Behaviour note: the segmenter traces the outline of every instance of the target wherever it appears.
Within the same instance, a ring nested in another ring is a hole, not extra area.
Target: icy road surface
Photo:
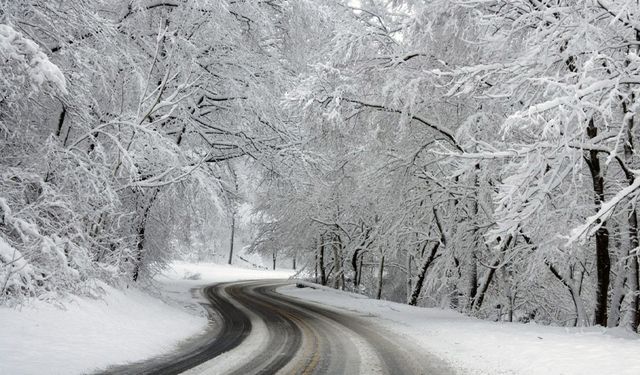
[[[355,313],[330,308],[314,303],[276,293],[274,289],[291,284],[291,281],[251,281],[217,284],[203,288],[202,292],[213,318],[212,326],[207,333],[194,340],[172,355],[133,365],[109,369],[108,373],[131,374],[176,374],[185,372],[191,374],[323,374],[449,374],[453,372],[444,362],[427,354],[403,338],[388,331]]]

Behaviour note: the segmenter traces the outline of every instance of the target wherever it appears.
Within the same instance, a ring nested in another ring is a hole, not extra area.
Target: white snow
[[[65,309],[38,301],[30,302],[19,310],[8,308],[0,308],[0,374],[77,374],[108,366],[112,364],[137,360],[170,351],[177,342],[203,330],[207,322],[206,318],[189,314],[180,309],[171,306],[137,289],[121,291],[106,285],[102,285],[106,293],[102,299],[71,297],[63,302]]]
[[[156,279],[160,281],[169,279],[175,281],[186,282],[198,286],[206,285],[211,283],[266,279],[286,279],[291,277],[295,272],[287,269],[277,270],[255,269],[243,268],[231,265],[210,263],[199,263],[197,264],[177,261],[173,263],[172,268]],[[185,276],[193,278],[191,280],[185,280]]]
[[[290,286],[277,289],[280,293],[318,303],[325,307],[331,306],[356,312],[403,336],[449,363],[462,374],[504,374],[545,375],[554,374],[599,375],[603,374],[632,375],[640,374],[640,340],[638,336],[620,330],[595,327],[587,328],[567,328],[544,326],[535,324],[501,323],[483,321],[467,317],[452,311],[415,307],[397,303],[370,299],[363,296],[313,285],[315,289]]]
[[[58,66],[52,63],[35,42],[25,37],[10,26],[4,24],[0,24],[0,55],[16,64],[24,66],[32,83],[36,88],[41,86],[45,82],[49,82],[58,87],[61,91],[66,93],[66,81],[64,76]]]
[[[197,265],[177,262],[172,269],[157,277],[154,284],[159,294],[170,300],[170,304],[137,289],[119,290],[104,284],[99,285],[105,292],[101,299],[69,297],[58,306],[35,300],[29,301],[19,309],[0,307],[0,374],[75,374],[86,373],[113,365],[150,358],[173,350],[182,340],[202,332],[208,323],[203,311],[192,296],[190,289],[217,282],[271,278],[287,278],[292,275],[292,271],[278,272],[244,269],[225,265],[205,264]],[[186,308],[177,307],[184,304]]]
[[[16,249],[11,246],[0,236],[0,262],[6,266],[0,267],[0,291],[4,292],[6,290],[14,288],[19,289],[30,289],[33,272],[29,264],[24,259],[22,254]],[[0,204],[3,202],[0,198]]]

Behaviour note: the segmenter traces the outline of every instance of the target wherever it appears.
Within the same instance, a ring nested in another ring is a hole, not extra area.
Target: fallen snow
[[[273,270],[243,268],[231,265],[208,263],[197,263],[199,264],[175,261],[171,268],[158,278],[159,281],[164,282],[168,279],[174,281],[180,280],[190,282],[195,285],[206,285],[211,283],[249,280],[268,279],[287,279],[294,275],[294,271],[286,269],[271,271]],[[185,276],[193,278],[191,280],[185,280]]]
[[[83,373],[117,363],[137,360],[170,351],[179,341],[202,331],[208,322],[205,317],[191,314],[163,302],[137,289],[122,291],[103,284],[105,294],[102,299],[71,297],[63,301],[64,309],[39,301],[30,302],[19,310],[8,308],[0,308],[0,374],[72,374]]]
[[[171,269],[156,278],[152,292],[169,303],[138,289],[118,290],[106,285],[101,285],[105,292],[102,299],[70,297],[60,302],[63,308],[38,301],[31,301],[19,309],[0,307],[0,374],[77,374],[90,372],[113,365],[146,359],[172,351],[182,340],[202,332],[208,323],[203,311],[196,303],[197,299],[192,296],[191,289],[218,282],[258,279],[270,279],[287,278],[292,275],[291,271],[269,271],[245,269],[225,265],[207,264],[192,264],[177,262]]]
[[[598,375],[605,374],[640,375],[640,337],[618,330],[595,327],[587,328],[565,328],[544,326],[533,324],[503,323],[488,322],[467,317],[452,311],[416,307],[385,301],[373,300],[360,295],[338,291],[313,285],[316,289],[288,286],[277,289],[280,293],[330,306],[357,312],[408,338],[429,352],[448,362],[462,374],[512,374],[535,375],[563,374]]]

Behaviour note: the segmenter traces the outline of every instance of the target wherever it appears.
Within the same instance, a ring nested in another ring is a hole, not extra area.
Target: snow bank
[[[435,355],[450,363],[463,374],[520,374],[527,375],[574,374],[579,375],[600,374],[635,375],[640,374],[640,338],[636,335],[617,330],[601,328],[566,328],[543,326],[534,324],[496,323],[470,318],[451,311],[415,307],[386,301],[373,300],[360,295],[338,291],[313,285],[315,289],[289,286],[278,289],[283,294],[360,313],[369,317],[385,327],[406,337]]]
[[[19,310],[8,308],[0,308],[0,374],[74,374],[83,373],[117,363],[133,361],[171,351],[179,341],[201,332],[206,327],[207,321],[205,317],[193,315],[171,306],[136,289],[121,291],[102,284],[105,291],[103,299],[96,299],[73,297],[63,302],[64,309],[41,302],[35,301]]]

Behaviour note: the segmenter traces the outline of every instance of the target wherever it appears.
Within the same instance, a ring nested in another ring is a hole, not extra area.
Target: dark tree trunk
[[[361,271],[358,267],[358,261],[359,255],[361,250],[359,248],[355,250],[351,259],[351,264],[354,272],[354,276],[353,280],[354,284],[354,288],[358,289],[359,283],[359,274]]]
[[[640,272],[639,268],[638,255],[637,254],[631,254],[629,260],[629,277],[628,277],[631,300],[630,301],[630,312],[631,316],[629,324],[629,328],[634,332],[637,332],[640,322],[640,291],[639,280],[638,280]],[[635,232],[636,236],[634,241],[636,244],[636,249],[638,248],[637,225],[637,215],[634,209]]]
[[[138,241],[136,249],[136,255],[134,267],[132,277],[133,282],[137,282],[139,278],[139,275],[143,259],[143,254],[145,234],[145,226],[143,222],[138,228],[137,233]]]
[[[423,262],[421,267],[418,271],[417,278],[414,285],[408,304],[414,306],[416,305],[422,289],[428,268],[432,263],[435,258],[438,249],[440,245],[440,241],[433,246],[429,255]]]
[[[412,272],[413,262],[413,255],[408,251],[407,250],[406,263],[406,299],[407,303],[409,303],[413,289],[413,276]]]
[[[144,258],[145,235],[146,227],[150,211],[161,189],[157,188],[153,191],[152,195],[143,210],[137,230],[137,242],[135,260],[132,278],[134,282],[138,281],[140,272]]]
[[[334,276],[334,280],[333,287],[336,289],[344,289],[344,275],[342,253],[342,245],[340,235],[335,234],[331,237],[333,238],[332,245],[333,258],[334,268],[336,270],[336,274]]]
[[[607,314],[608,294],[610,279],[609,233],[605,222],[602,222],[595,235],[596,247],[596,270],[597,276],[596,299],[594,319],[594,324],[604,326],[607,324]],[[587,163],[592,177],[594,193],[595,193],[594,200],[597,212],[600,209],[604,200],[604,180],[598,155],[598,151],[591,150],[587,159]],[[598,132],[592,117],[587,128],[587,133],[590,139],[596,137]]]
[[[234,245],[235,225],[235,216],[236,215],[232,214],[231,226],[230,243],[230,247],[228,260],[228,264],[231,265],[232,263],[234,251]]]
[[[362,263],[362,253],[367,249],[368,245],[369,237],[371,230],[369,227],[364,233],[364,237],[358,248],[356,248],[352,256],[351,260],[351,264],[354,271],[354,286],[357,290],[358,286],[359,288],[362,269],[357,265]]]
[[[62,108],[62,110],[59,117],[58,122],[58,123],[55,134],[55,135],[58,139],[61,135],[64,123],[66,117],[67,109],[66,111],[66,107],[63,103]]]
[[[474,302],[478,296],[478,266],[476,257],[475,253],[475,249],[472,249],[471,253],[469,256],[469,270],[468,293],[467,308],[472,307]],[[475,247],[475,243],[471,245]]]
[[[473,201],[471,205],[472,219],[474,222],[472,247],[469,253],[468,262],[469,260],[469,270],[468,291],[467,308],[472,307],[474,302],[476,299],[478,291],[478,265],[476,252],[477,252],[476,246],[478,241],[476,241],[478,234],[480,230],[477,223],[478,218],[478,197],[480,186],[478,174],[480,169],[480,165],[478,162],[475,166],[474,181],[474,187],[475,191],[473,195]]]
[[[273,250],[272,254],[273,264],[273,268],[271,269],[276,270],[277,255],[277,251],[275,250]]]
[[[478,310],[482,305],[487,291],[495,275],[497,268],[500,264],[500,259],[496,259],[489,269],[482,283],[478,289],[476,296],[471,306],[471,310]],[[509,235],[503,245],[501,249],[501,253],[506,252],[510,245],[513,240],[513,236]]]
[[[634,205],[630,205],[628,215],[628,234],[631,254],[629,254],[628,263],[629,273],[627,278],[628,280],[630,300],[629,303],[630,312],[629,327],[633,332],[637,332],[640,321],[640,285],[638,277],[640,272],[639,268],[638,249],[640,245],[638,230],[638,224],[637,211]],[[624,114],[627,119],[626,129],[627,137],[624,147],[625,162],[627,167],[633,162],[634,148],[634,140],[633,136],[634,120],[635,116],[628,116],[629,109],[626,101],[623,101],[623,110]],[[635,182],[635,175],[625,167],[625,172],[628,184],[631,185]],[[636,34],[636,39],[640,41],[640,30]],[[636,98],[632,93],[631,99],[632,101]]]
[[[474,310],[479,310],[482,305],[487,291],[489,286],[492,281],[495,274],[496,268],[500,263],[497,259],[490,268],[482,284],[479,289],[475,300],[472,306]]]
[[[324,261],[324,249],[325,251],[324,237],[322,234],[320,237],[320,241],[318,249],[318,265],[320,277],[320,281],[321,285],[326,285],[327,282],[326,277],[326,273]]]
[[[318,255],[316,252],[315,256],[315,260],[314,277],[314,282],[317,283],[319,282],[318,277]]]
[[[384,269],[385,257],[383,254],[380,261],[378,276],[378,284],[376,296],[376,299],[381,299],[382,290],[383,284],[383,279]]]

